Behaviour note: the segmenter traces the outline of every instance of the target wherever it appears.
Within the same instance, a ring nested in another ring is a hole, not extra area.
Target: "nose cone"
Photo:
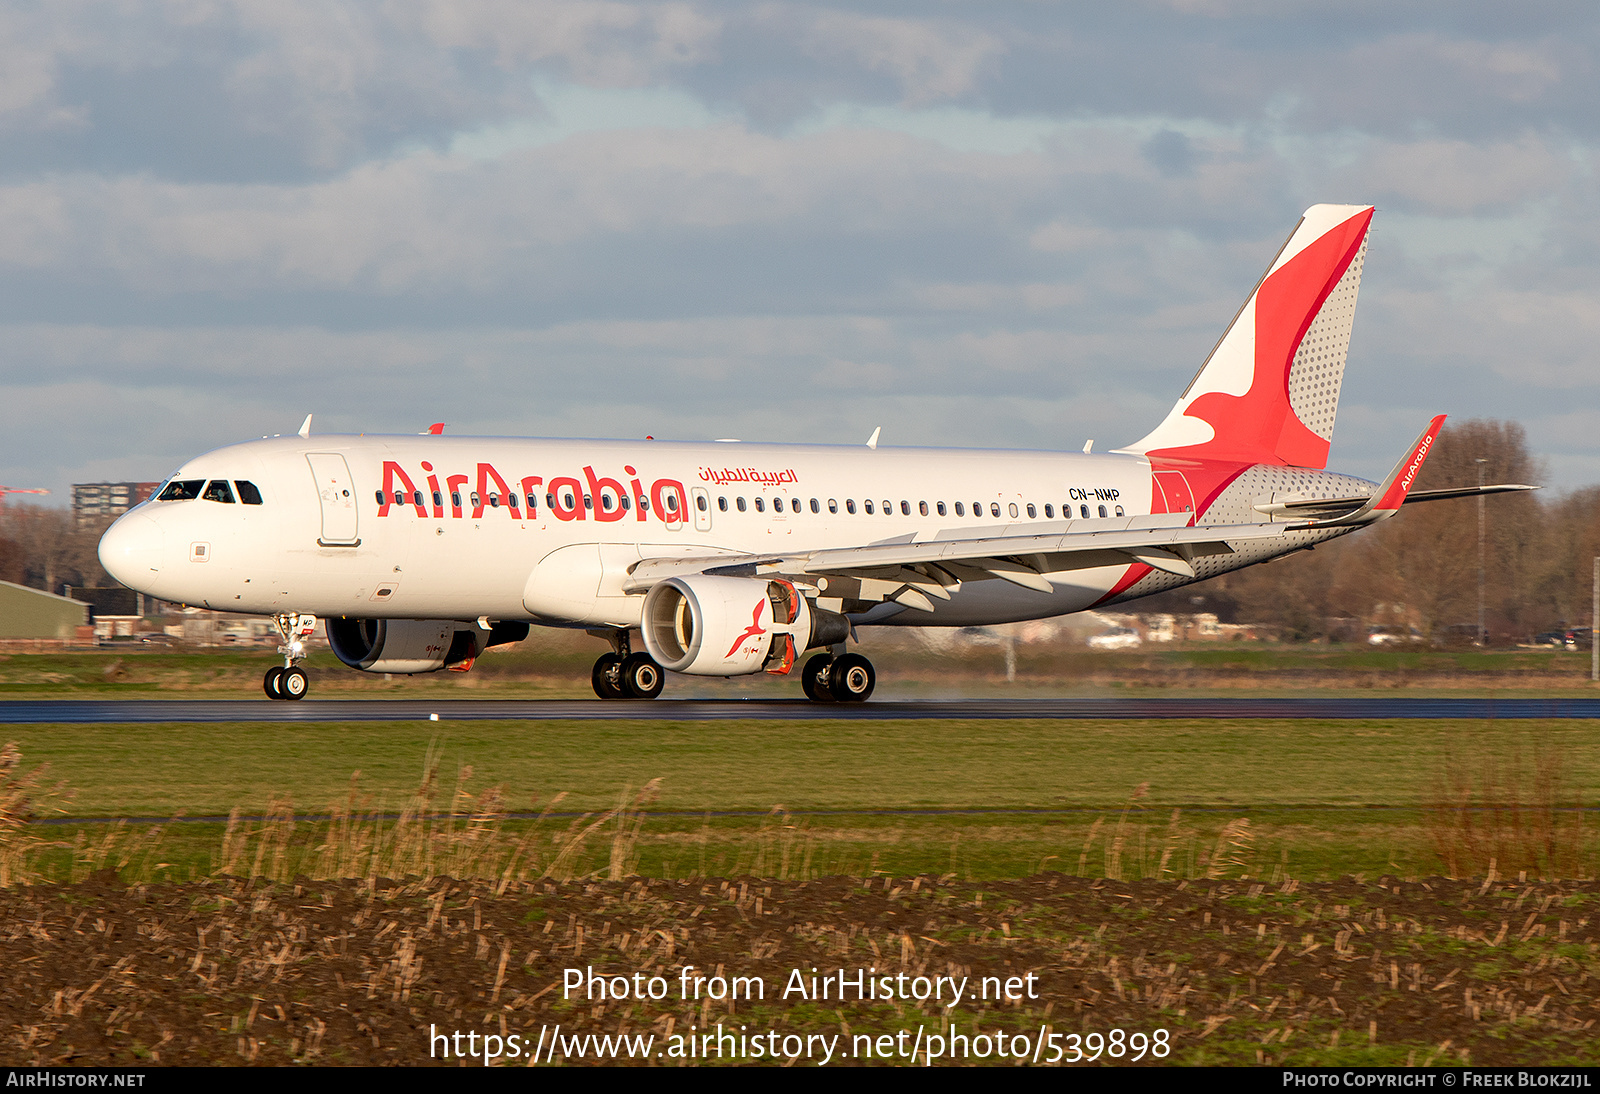
[[[157,578],[162,567],[164,548],[164,534],[159,525],[145,514],[134,512],[119,518],[103,535],[98,548],[100,561],[107,573],[124,586],[146,592]]]

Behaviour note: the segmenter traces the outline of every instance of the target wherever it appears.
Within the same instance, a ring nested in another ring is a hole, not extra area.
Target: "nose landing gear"
[[[317,621],[314,615],[299,613],[281,613],[275,617],[275,623],[283,640],[277,650],[285,659],[285,665],[272,667],[264,674],[263,687],[268,698],[274,700],[297,700],[303,698],[309,688],[309,676],[298,664],[305,657],[304,640],[314,631]]]

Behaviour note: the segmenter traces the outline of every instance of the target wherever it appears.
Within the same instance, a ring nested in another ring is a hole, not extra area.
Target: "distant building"
[[[114,483],[73,484],[73,512],[76,523],[80,525],[113,518],[149,498],[160,482],[121,482]]]
[[[68,598],[6,582],[0,582],[0,639],[48,639],[69,640],[75,638],[78,629],[89,623],[89,606]]]
[[[65,586],[65,594],[68,598],[90,605],[93,618],[98,619],[104,617],[118,617],[139,618],[148,613],[158,614],[160,602],[152,599],[148,604],[144,594],[119,586],[98,588]]]

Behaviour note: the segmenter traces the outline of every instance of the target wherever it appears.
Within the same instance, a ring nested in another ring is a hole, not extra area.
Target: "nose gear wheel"
[[[298,666],[300,661],[306,656],[304,642],[314,631],[317,621],[314,615],[302,613],[283,613],[276,616],[274,621],[282,640],[277,650],[284,657],[284,664],[267,670],[263,678],[263,690],[270,700],[298,700],[304,697],[309,688],[309,675]]]

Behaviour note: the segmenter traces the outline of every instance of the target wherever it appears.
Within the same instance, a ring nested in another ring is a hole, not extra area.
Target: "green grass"
[[[446,809],[458,787],[474,795],[497,785],[502,808],[512,813],[549,811],[537,840],[554,843],[568,833],[574,816],[615,808],[624,789],[662,780],[632,852],[639,872],[660,876],[950,873],[969,878],[1018,877],[1046,869],[1129,877],[1167,875],[1193,876],[1219,857],[1254,877],[1420,876],[1442,872],[1426,811],[1446,770],[1517,772],[1523,798],[1533,801],[1532,773],[1540,756],[1575,793],[1600,783],[1593,722],[1037,721],[925,722],[524,722],[14,726],[26,764],[50,763],[50,777],[76,790],[66,814],[77,817],[191,817],[265,814],[274,800],[301,817],[333,811],[358,786],[358,811],[399,812],[412,799],[432,752],[441,773],[435,808]],[[155,857],[175,877],[200,876],[215,866],[222,828],[189,822],[168,826]],[[581,872],[606,866],[614,823],[586,844]],[[102,840],[107,826],[56,827],[44,832],[52,841]],[[1578,870],[1595,872],[1595,834],[1580,826]],[[1221,831],[1240,817],[1249,821],[1241,846],[1229,851]],[[57,872],[88,853],[56,850]],[[299,824],[295,840],[315,841],[317,825]],[[520,839],[530,823],[510,820],[504,829]],[[915,810],[975,810],[928,816]]]
[[[649,877],[719,877],[753,875],[797,879],[836,875],[863,877],[932,875],[981,880],[1024,877],[1047,870],[1095,877],[1115,872],[1126,878],[1199,876],[1222,828],[1235,814],[1182,813],[1175,830],[1168,815],[1132,814],[1121,832],[1125,847],[1113,856],[1117,815],[1103,815],[890,817],[866,815],[718,817],[649,814],[632,852],[633,872]],[[1440,872],[1420,819],[1413,811],[1353,824],[1348,817],[1321,815],[1311,827],[1302,816],[1267,810],[1250,814],[1252,847],[1227,874],[1267,878],[1329,879],[1348,875],[1428,876]],[[152,838],[147,827],[101,824],[55,824],[37,833],[54,845],[36,862],[47,878],[65,881],[104,865],[130,871],[129,876],[184,881],[209,876],[221,867],[222,822],[168,824]],[[502,831],[513,841],[534,830],[536,845],[548,845],[571,830],[573,818],[562,816],[536,821],[506,821]],[[614,821],[593,835],[573,865],[576,876],[605,871],[609,858]],[[325,836],[326,827],[301,820],[295,827],[296,845],[306,859]],[[1172,853],[1164,870],[1160,860],[1169,847]],[[256,832],[267,825],[244,822]]]
[[[45,762],[77,792],[71,812],[79,816],[225,815],[233,807],[260,813],[271,796],[289,794],[301,810],[317,810],[344,796],[356,770],[367,790],[397,799],[417,787],[430,746],[438,746],[447,782],[469,765],[479,785],[500,784],[512,810],[539,809],[561,792],[569,810],[607,809],[623,787],[663,779],[658,809],[672,811],[801,809],[1121,807],[1138,784],[1149,784],[1144,807],[1422,806],[1451,755],[1530,755],[1541,749],[1562,755],[1567,783],[1580,787],[1600,786],[1600,751],[1591,747],[1600,725],[1582,720],[1465,723],[1453,721],[1094,720],[603,722],[557,721],[19,725],[8,731],[29,763]]]

